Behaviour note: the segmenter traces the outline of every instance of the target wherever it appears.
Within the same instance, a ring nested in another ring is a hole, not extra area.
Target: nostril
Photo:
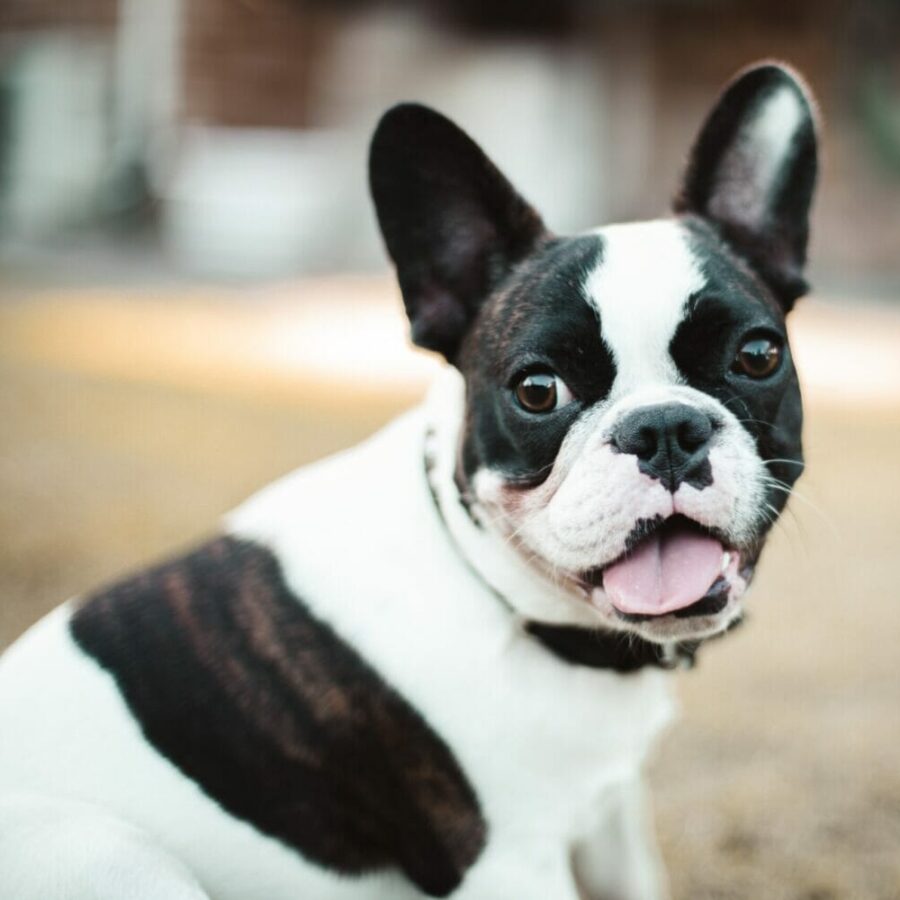
[[[650,426],[639,429],[632,442],[630,452],[641,458],[651,458],[656,454],[658,446],[658,432]]]
[[[701,413],[685,419],[676,428],[676,439],[681,448],[687,452],[691,453],[699,449],[709,441],[713,432],[713,425],[709,418]]]
[[[636,456],[642,459],[649,459],[656,455],[659,444],[659,430],[652,425],[629,419],[613,435],[612,442],[616,449],[623,453]]]

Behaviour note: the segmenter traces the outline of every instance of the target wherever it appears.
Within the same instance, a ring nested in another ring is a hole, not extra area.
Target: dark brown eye
[[[755,337],[745,342],[738,351],[733,366],[733,371],[757,379],[764,378],[774,373],[779,366],[782,356],[782,348],[780,343],[766,337]]]
[[[523,376],[515,386],[515,393],[516,399],[521,408],[532,413],[547,413],[570,402],[572,398],[571,392],[562,380],[557,376],[548,372],[535,372]]]

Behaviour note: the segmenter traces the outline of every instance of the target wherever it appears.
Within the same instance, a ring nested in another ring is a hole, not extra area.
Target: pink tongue
[[[707,535],[686,528],[678,527],[668,531],[664,528],[643,541],[631,552],[605,570],[603,581],[604,590],[614,607],[625,614],[660,615],[687,607],[701,599],[720,573],[724,549],[719,541]]]

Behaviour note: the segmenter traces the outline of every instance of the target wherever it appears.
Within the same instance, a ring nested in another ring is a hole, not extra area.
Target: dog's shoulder
[[[136,724],[146,746],[162,756],[223,810],[331,872],[347,876],[397,867],[427,895],[442,896],[454,889],[484,848],[486,828],[478,796],[450,746],[415,700],[409,700],[371,658],[328,620],[331,605],[353,608],[354,598],[340,598],[341,585],[322,582],[321,573],[353,566],[358,535],[368,532],[369,543],[389,547],[394,560],[368,577],[386,593],[402,536],[372,529],[390,496],[402,507],[416,491],[391,470],[423,457],[416,415],[401,420],[361,446],[294,473],[262,491],[227,521],[229,530],[173,558],[119,580],[58,609],[13,647],[0,666],[0,718],[23,736],[14,763],[27,766],[32,745],[42,753],[70,732],[70,745],[91,747],[81,768],[103,767],[103,739],[91,737],[109,725],[117,735],[128,717]],[[145,760],[118,754],[108,778],[130,779],[152,769]],[[58,699],[68,690],[62,681],[80,688],[60,709]],[[43,790],[44,775],[31,779]]]
[[[456,885],[481,848],[485,834],[477,798],[449,748],[418,711],[402,697],[356,651],[318,618],[287,584],[275,554],[257,542],[223,535],[187,554],[94,594],[73,614],[70,628],[77,644],[111,674],[148,741],[229,812],[301,851],[303,855],[333,870],[354,874],[396,864],[427,893],[441,895]]]

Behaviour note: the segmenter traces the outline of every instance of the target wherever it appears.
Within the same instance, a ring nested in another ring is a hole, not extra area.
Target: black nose
[[[701,489],[712,482],[711,468],[708,460],[709,442],[714,430],[713,422],[706,414],[687,404],[673,403],[643,407],[627,414],[614,429],[611,442],[621,452],[637,456],[640,471],[657,479],[669,490],[674,492],[684,481]]]

